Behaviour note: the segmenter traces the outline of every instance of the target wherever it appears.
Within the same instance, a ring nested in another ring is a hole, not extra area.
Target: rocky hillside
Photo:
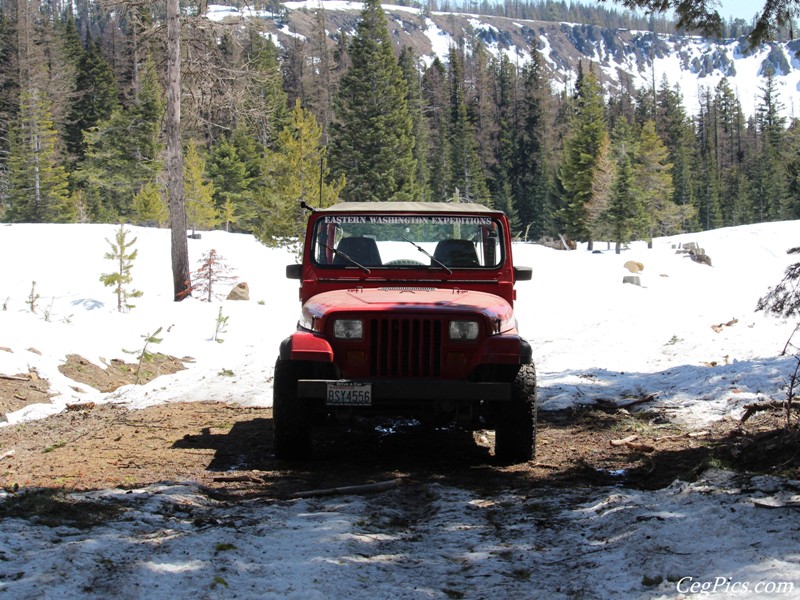
[[[610,95],[629,93],[634,88],[660,84],[665,77],[672,87],[679,86],[691,114],[697,112],[700,91],[714,88],[724,76],[737,94],[746,114],[753,114],[768,71],[774,74],[780,99],[787,117],[794,116],[800,82],[800,61],[795,57],[800,48],[800,40],[751,48],[745,40],[711,40],[698,37],[669,35],[623,29],[610,29],[584,24],[518,20],[500,17],[447,13],[429,13],[411,8],[384,4],[390,32],[398,46],[412,46],[425,67],[437,56],[446,61],[449,47],[462,41],[473,47],[480,39],[494,56],[504,53],[515,63],[520,65],[530,60],[532,49],[538,50],[552,74],[557,90],[569,89],[577,71],[578,62],[592,63]],[[245,14],[228,7],[213,6],[209,7],[209,18],[216,19],[262,18],[267,30],[281,46],[312,37],[319,1],[286,2],[286,15]],[[354,33],[361,9],[361,3],[329,0],[323,3],[329,37],[334,38],[338,32]]]

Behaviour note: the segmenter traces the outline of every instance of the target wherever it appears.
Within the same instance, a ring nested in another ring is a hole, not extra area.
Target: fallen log
[[[762,508],[770,509],[791,508],[800,508],[800,502],[789,502],[777,501],[773,502],[765,501],[754,499],[752,502],[755,507]]]
[[[328,496],[341,495],[364,494],[380,492],[399,487],[405,481],[401,478],[373,483],[313,490],[292,493],[291,497],[296,498],[306,498]]]
[[[625,438],[616,440],[611,440],[610,443],[613,446],[623,446],[635,441],[639,437],[636,435],[632,435]]]
[[[785,400],[773,400],[773,401],[753,403],[743,406],[744,412],[738,423],[742,424],[756,413],[776,409],[780,409],[786,411],[788,409],[800,410],[800,404],[794,402],[790,403]]]
[[[644,396],[627,401],[618,403],[613,400],[602,398],[598,398],[594,401],[598,408],[606,411],[627,409],[637,405],[650,402],[656,399],[656,394],[649,394]]]
[[[0,374],[0,379],[2,379],[12,381],[21,381],[26,382],[31,381],[31,377],[17,376],[12,376],[8,375]]]
[[[611,440],[610,443],[612,446],[619,447],[621,446],[639,452],[650,453],[655,451],[655,447],[650,445],[639,442],[637,442],[638,436],[634,434],[625,438],[616,440]]]
[[[648,394],[648,395],[622,403],[616,405],[616,408],[621,409],[625,409],[641,404],[649,402],[655,400],[656,396],[655,394]]]
[[[702,431],[691,432],[687,432],[679,434],[671,435],[660,437],[654,439],[655,442],[667,441],[671,441],[675,440],[688,438],[692,439],[695,438],[704,437],[711,434],[711,432],[707,430],[700,430]]]

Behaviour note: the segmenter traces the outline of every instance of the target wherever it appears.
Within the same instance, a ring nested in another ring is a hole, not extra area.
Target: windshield
[[[317,265],[361,270],[403,268],[425,268],[451,271],[455,269],[492,269],[502,265],[503,257],[501,226],[499,221],[487,216],[371,214],[367,215],[339,214],[323,216],[317,221],[312,242],[314,246],[311,255]]]

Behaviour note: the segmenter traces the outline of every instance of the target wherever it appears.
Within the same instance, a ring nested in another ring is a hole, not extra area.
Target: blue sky
[[[718,11],[722,18],[726,20],[730,17],[744,19],[749,22],[754,15],[763,7],[763,0],[718,0],[717,5]],[[614,0],[606,0],[605,5],[609,8],[615,8],[620,11],[625,9],[621,4],[614,3]],[[577,0],[586,4],[588,0]],[[591,4],[591,0],[588,3]]]
[[[729,17],[740,18],[750,21],[753,16],[763,8],[763,2],[750,0],[724,0],[719,3],[718,11],[725,20]]]

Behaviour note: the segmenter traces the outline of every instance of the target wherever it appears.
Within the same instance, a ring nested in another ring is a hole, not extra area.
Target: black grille
[[[436,319],[405,317],[373,319],[370,322],[370,374],[379,377],[438,377],[441,373],[443,321]]]

